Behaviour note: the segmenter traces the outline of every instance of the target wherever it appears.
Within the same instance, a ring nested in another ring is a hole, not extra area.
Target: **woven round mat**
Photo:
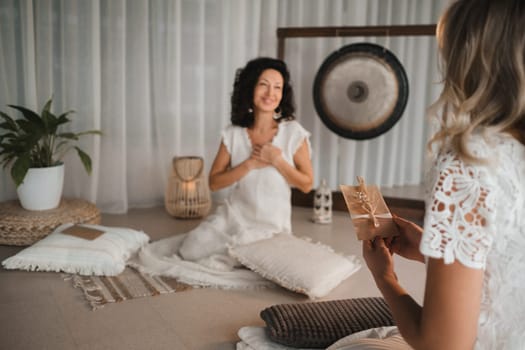
[[[93,204],[87,201],[80,199],[65,199],[63,198],[58,208],[42,211],[30,211],[21,207],[18,200],[14,200],[0,203],[0,244],[21,246],[30,245],[51,233],[58,226],[65,223],[74,223],[99,224],[101,218],[99,209]]]

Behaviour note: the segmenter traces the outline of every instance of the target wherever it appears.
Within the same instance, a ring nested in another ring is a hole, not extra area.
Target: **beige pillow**
[[[249,244],[231,247],[228,252],[243,265],[285,288],[300,293],[305,294],[312,299],[323,297],[361,267],[360,261],[355,256],[343,256],[334,252],[330,247],[288,234],[280,234],[271,238],[260,240]]]

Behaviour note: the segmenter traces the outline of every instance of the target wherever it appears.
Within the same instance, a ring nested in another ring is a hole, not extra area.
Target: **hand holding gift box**
[[[373,185],[366,185],[364,179],[358,176],[358,186],[339,185],[343,195],[355,229],[357,236],[359,240],[372,240],[375,236],[386,237],[398,235],[397,227],[393,221],[392,216],[377,186]]]

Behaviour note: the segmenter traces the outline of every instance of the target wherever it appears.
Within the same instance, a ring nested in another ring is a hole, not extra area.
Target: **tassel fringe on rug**
[[[122,273],[116,276],[85,276],[68,274],[63,276],[65,280],[72,280],[74,287],[82,290],[85,297],[93,310],[101,308],[108,303],[116,303],[131,299],[153,296],[181,291],[191,289],[191,286],[178,282],[174,279],[158,276],[152,276],[142,273],[135,269],[127,266]]]

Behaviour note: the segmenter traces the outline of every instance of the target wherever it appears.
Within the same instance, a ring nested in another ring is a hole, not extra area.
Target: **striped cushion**
[[[328,301],[274,305],[261,311],[260,316],[265,322],[268,337],[277,343],[292,347],[315,348],[325,348],[340,339],[350,334],[372,328],[394,325],[394,321],[387,305],[383,298],[377,297],[371,297]]]

